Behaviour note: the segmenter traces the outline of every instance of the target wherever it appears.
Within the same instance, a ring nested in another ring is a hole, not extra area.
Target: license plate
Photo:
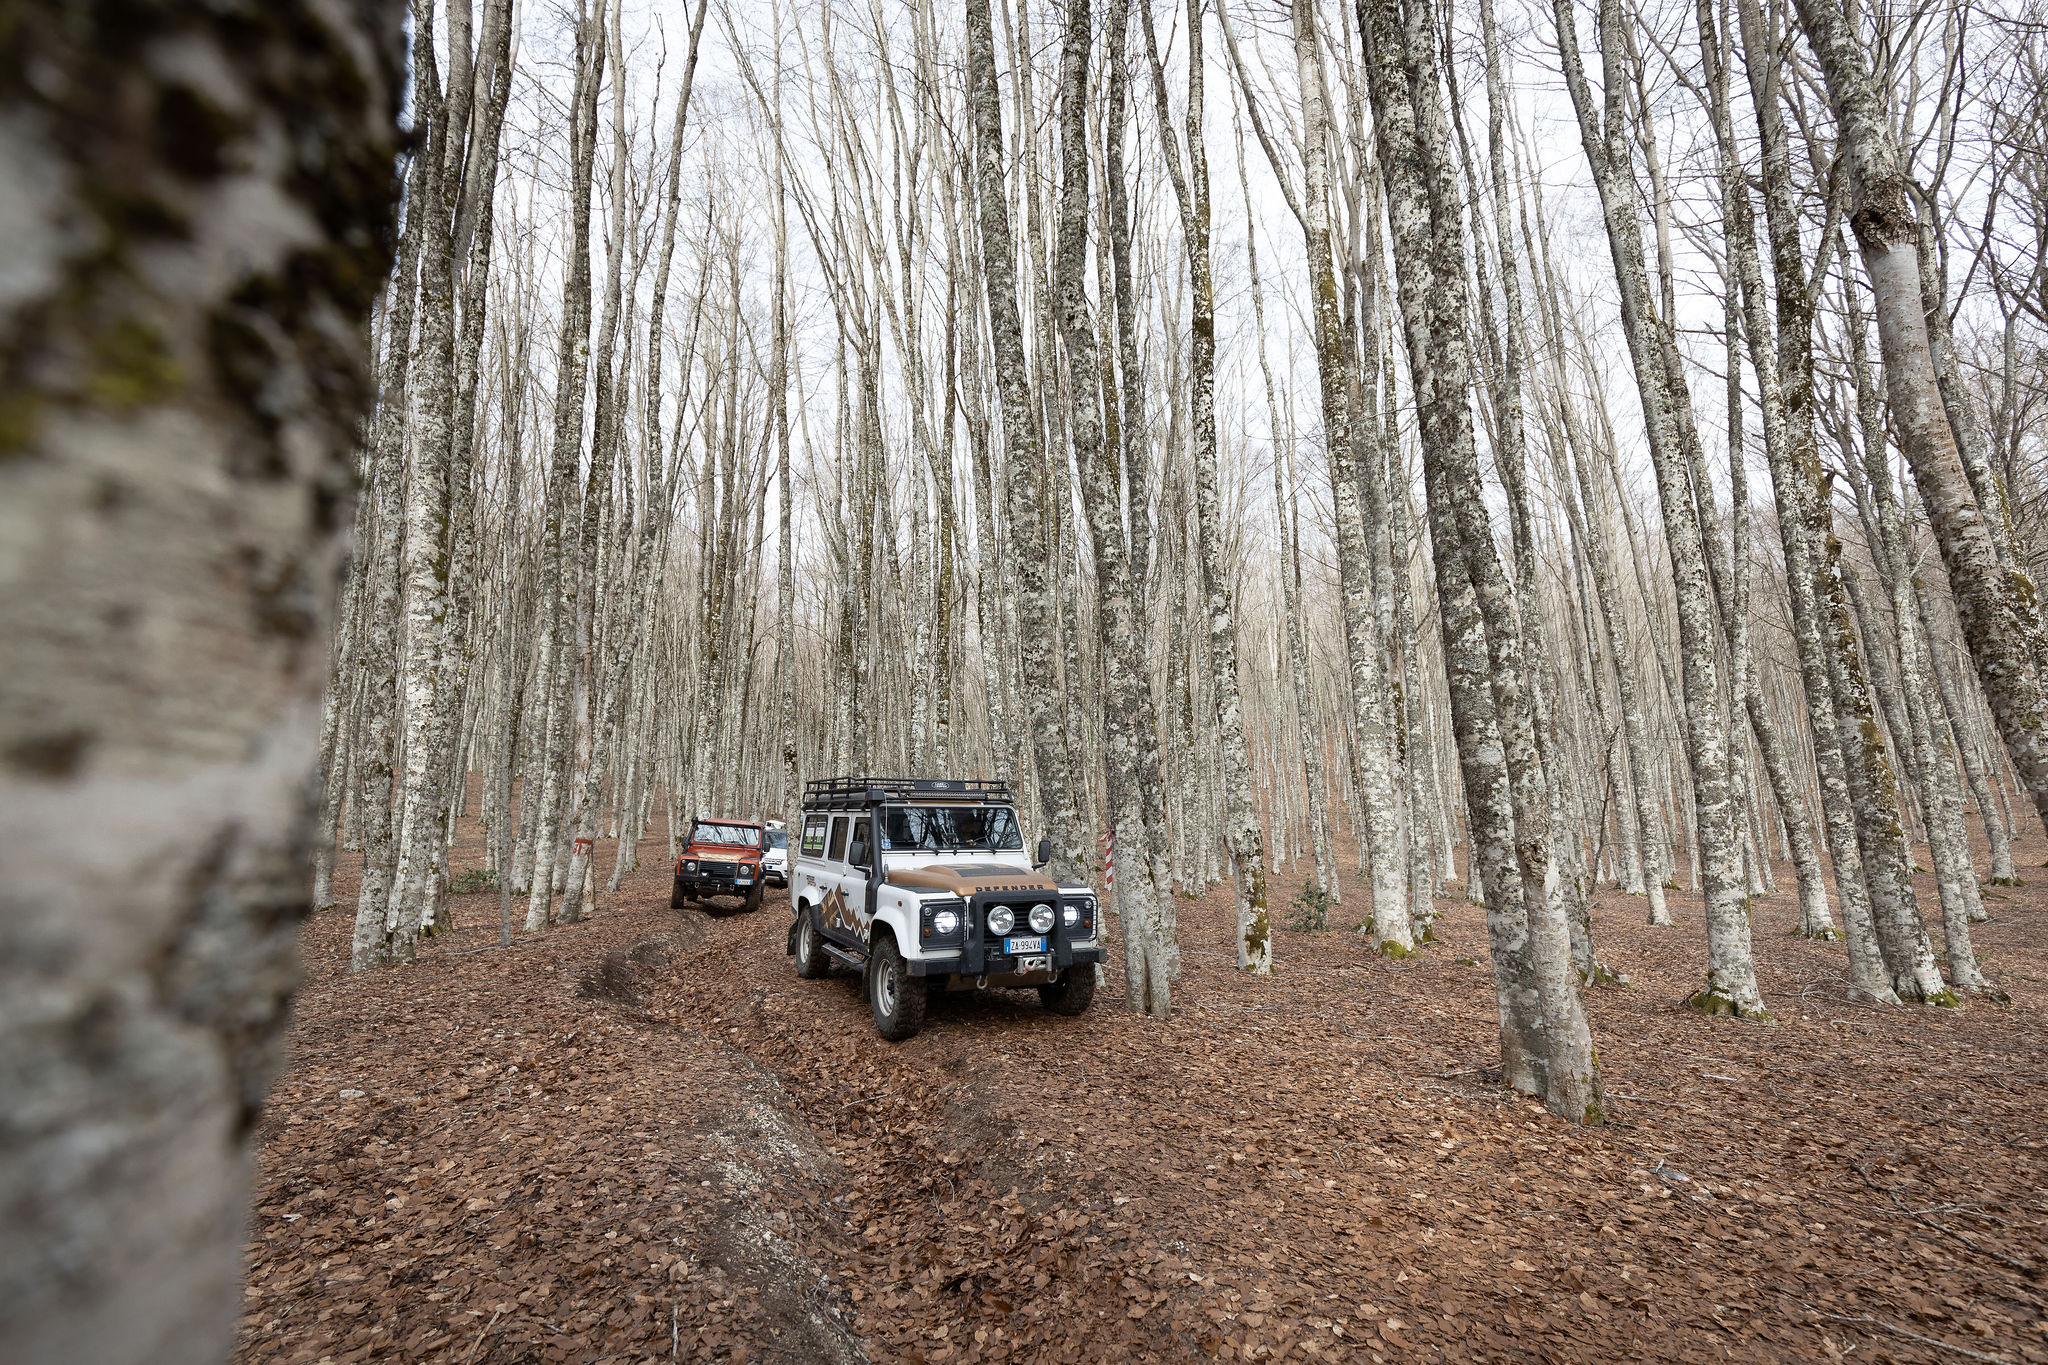
[[[1004,953],[1011,955],[1025,953],[1044,952],[1046,947],[1046,939],[1042,937],[1013,937],[1004,939]]]
[[[750,877],[742,876],[735,879],[737,885],[750,885],[753,879]]]

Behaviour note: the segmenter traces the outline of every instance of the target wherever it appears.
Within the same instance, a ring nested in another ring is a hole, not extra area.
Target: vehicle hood
[[[1002,865],[933,863],[917,867],[891,869],[886,878],[890,884],[912,889],[937,891],[965,898],[984,891],[1021,892],[1042,892],[1055,897],[1059,891],[1059,885],[1050,878],[1024,868]]]
[[[761,858],[761,850],[728,845],[705,844],[686,846],[679,856],[688,859],[719,861],[753,861]]]

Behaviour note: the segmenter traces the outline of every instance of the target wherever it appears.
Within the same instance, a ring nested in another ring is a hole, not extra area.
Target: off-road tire
[[[892,935],[878,931],[873,938],[866,977],[871,1011],[879,1032],[886,1041],[899,1042],[915,1036],[922,1029],[927,1003],[927,989],[924,979],[911,976]]]
[[[743,906],[744,911],[750,913],[758,910],[763,903],[764,887],[757,881],[746,894]]]
[[[1088,1009],[1095,995],[1097,973],[1094,964],[1078,964],[1067,969],[1056,983],[1037,987],[1043,1006],[1055,1013],[1071,1016],[1079,1015]]]
[[[674,879],[669,908],[679,910],[686,907],[686,894],[683,880],[679,877]]]
[[[830,973],[831,959],[825,950],[815,907],[803,906],[799,910],[795,953],[798,977],[805,979],[822,979]]]

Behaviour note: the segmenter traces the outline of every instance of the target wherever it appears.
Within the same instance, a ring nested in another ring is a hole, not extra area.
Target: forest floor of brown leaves
[[[2048,845],[2023,844],[2025,889],[1990,888],[1976,946],[2013,1004],[1883,1010],[1847,1004],[1843,945],[1797,939],[1790,867],[1755,909],[1756,954],[1774,1025],[1704,1019],[1681,1004],[1705,972],[1699,900],[1674,894],[1675,929],[1647,928],[1641,900],[1603,892],[1594,916],[1601,955],[1633,982],[1588,995],[1613,1122],[1575,1129],[1500,1088],[1482,912],[1460,899],[1441,901],[1440,942],[1399,963],[1369,953],[1350,880],[1328,933],[1278,932],[1272,979],[1234,970],[1229,886],[1180,906],[1185,971],[1168,1024],[1130,1015],[1111,984],[1081,1018],[1055,1017],[1026,992],[943,996],[914,1041],[882,1042],[851,973],[802,982],[784,952],[788,910],[779,892],[754,914],[667,910],[665,841],[643,844],[639,870],[585,922],[497,946],[497,894],[453,896],[454,931],[428,941],[417,966],[347,975],[355,867],[341,869],[342,904],[310,921],[290,1055],[261,1128],[240,1361],[1267,1361],[1464,1360],[2047,1361]],[[467,823],[456,869],[484,861]]]

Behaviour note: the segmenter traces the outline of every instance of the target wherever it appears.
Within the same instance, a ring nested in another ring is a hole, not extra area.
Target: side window
[[[800,852],[803,857],[820,857],[824,853],[828,821],[826,816],[819,815],[807,817],[804,827]]]
[[[852,841],[862,845],[866,849],[861,862],[857,866],[866,867],[872,865],[873,851],[870,841],[870,821],[868,817],[859,817],[853,824]]]
[[[843,861],[846,849],[848,821],[846,817],[842,816],[833,819],[832,823],[830,845],[827,856],[830,861],[838,862]]]

